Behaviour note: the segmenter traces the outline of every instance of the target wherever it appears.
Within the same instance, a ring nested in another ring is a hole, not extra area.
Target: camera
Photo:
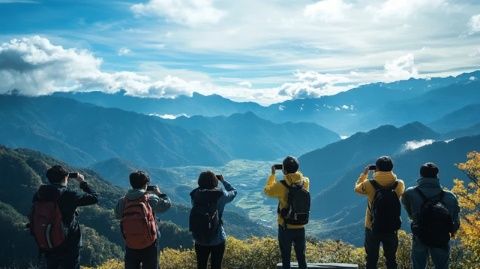
[[[147,186],[147,189],[145,190],[150,191],[155,191],[156,190],[156,186]]]
[[[275,170],[282,170],[283,169],[283,165],[281,164],[275,164],[274,166]]]
[[[369,170],[376,170],[376,165],[370,165],[368,169]]]
[[[223,178],[223,176],[221,175],[216,175],[216,177],[220,182]]]
[[[76,172],[71,172],[73,173],[68,173],[68,178],[70,179],[77,178],[78,177],[78,173]]]

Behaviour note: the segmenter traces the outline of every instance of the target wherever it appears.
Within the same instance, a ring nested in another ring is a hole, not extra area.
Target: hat
[[[283,169],[288,173],[293,173],[297,172],[299,168],[299,164],[298,160],[294,157],[290,156],[287,156],[283,161]]]
[[[378,171],[381,171],[388,172],[393,170],[393,163],[390,157],[388,156],[381,156],[383,157],[379,157],[376,162],[376,167]]]
[[[438,167],[433,163],[432,162],[428,162],[424,164],[423,164],[420,169],[420,174],[422,177],[429,178],[436,178],[439,171]]]

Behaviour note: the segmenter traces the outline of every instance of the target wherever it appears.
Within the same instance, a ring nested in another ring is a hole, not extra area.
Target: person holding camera
[[[429,162],[422,165],[420,169],[420,179],[417,180],[417,185],[406,190],[401,200],[409,216],[412,221],[411,226],[413,237],[411,256],[412,264],[412,269],[426,269],[428,257],[430,256],[435,268],[442,269],[449,267],[450,249],[450,241],[455,235],[460,226],[459,215],[460,210],[457,199],[453,193],[443,188],[438,177],[439,169],[434,163]]]
[[[308,223],[310,207],[309,179],[299,172],[299,163],[297,159],[288,155],[281,164],[272,165],[271,174],[268,179],[264,191],[267,196],[277,198],[279,201],[277,212],[278,228],[278,238],[282,261],[282,265],[284,269],[290,269],[291,260],[291,249],[293,244],[297,259],[299,268],[303,269],[307,268],[306,258],[305,254],[306,248],[306,241],[304,225]],[[276,181],[275,170],[282,170],[284,176],[282,181]]]
[[[66,268],[79,269],[81,238],[80,226],[77,218],[78,216],[77,207],[92,205],[98,202],[97,194],[85,180],[85,177],[79,173],[70,173],[63,167],[59,165],[55,165],[48,169],[46,174],[49,184],[41,185],[36,193],[34,194],[32,210],[29,216],[30,223],[28,224],[31,233],[34,237],[41,253],[45,254],[46,262],[47,269],[62,268]],[[71,179],[77,181],[83,193],[67,188],[68,182]]]
[[[398,178],[393,172],[393,163],[390,157],[386,156],[378,158],[375,165],[370,165],[366,167],[359,177],[355,185],[354,192],[367,196],[368,204],[366,211],[365,226],[365,240],[364,245],[366,253],[366,269],[377,268],[378,263],[380,243],[382,243],[387,269],[397,269],[396,255],[398,244],[398,237],[397,233],[401,226],[401,212],[400,197],[403,195],[405,188],[404,182]],[[374,171],[372,180],[368,180],[369,171]]]
[[[236,189],[227,182],[222,175],[216,175],[210,171],[203,171],[198,178],[198,187],[190,193],[192,205],[189,220],[189,228],[192,233],[193,238],[195,242],[195,250],[198,269],[206,269],[209,257],[211,255],[211,269],[220,269],[224,254],[225,248],[226,234],[223,225],[222,217],[225,205],[231,202],[236,197],[237,193]],[[219,181],[223,184],[223,189],[217,186]]]
[[[140,268],[147,269],[158,269],[158,242],[160,235],[155,214],[167,211],[171,206],[171,202],[167,195],[161,192],[158,186],[148,186],[150,182],[149,176],[144,171],[135,171],[129,175],[130,184],[132,188],[119,200],[115,209],[115,214],[117,218],[121,220],[120,223],[121,230],[125,243],[124,269],[129,269]]]

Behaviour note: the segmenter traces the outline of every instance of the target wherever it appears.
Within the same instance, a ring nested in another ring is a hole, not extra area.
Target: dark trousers
[[[75,246],[71,247],[57,251],[45,253],[46,263],[46,269],[58,269],[60,268],[65,269],[80,269],[79,261],[80,259],[80,246]]]
[[[387,269],[397,269],[396,254],[398,246],[398,237],[397,232],[389,233],[373,233],[370,229],[366,228],[365,233],[365,250],[367,255],[366,260],[366,269],[376,269],[379,257],[379,253],[380,243],[382,244],[385,258],[386,260],[386,265]]]
[[[136,250],[138,249],[131,249],[126,246],[125,253],[125,259],[124,261],[125,265],[125,269],[158,269],[158,255],[157,244],[155,243],[150,246],[144,249]]]
[[[221,266],[225,250],[225,242],[218,245],[212,246],[202,246],[204,245],[195,244],[195,250],[197,261],[197,268],[200,269],[206,269],[207,267],[209,256],[211,256],[211,269],[221,269]]]
[[[278,238],[281,255],[283,269],[290,269],[291,254],[292,244],[294,245],[294,248],[299,267],[301,269],[307,268],[306,261],[305,253],[306,247],[305,230],[304,228],[296,229],[286,229],[279,225],[278,234]]]

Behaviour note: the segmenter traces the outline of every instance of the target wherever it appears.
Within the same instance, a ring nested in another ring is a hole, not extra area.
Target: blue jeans
[[[386,258],[386,267],[389,269],[397,269],[396,254],[398,246],[398,237],[397,232],[389,233],[375,233],[366,227],[365,232],[365,241],[364,245],[367,256],[366,259],[366,269],[376,269],[379,257],[380,244],[382,244],[385,258]]]
[[[291,254],[292,244],[293,243],[296,256],[298,263],[300,269],[307,269],[305,253],[306,247],[305,228],[295,229],[286,229],[282,227],[284,226],[279,226],[278,231],[278,238],[282,261],[282,265],[283,269],[290,269]]]
[[[125,249],[125,256],[124,263],[125,269],[159,269],[158,262],[158,255],[159,253],[157,247],[157,241],[150,246],[144,249],[131,249],[127,247]]]
[[[412,250],[411,255],[413,269],[425,269],[427,265],[427,261],[429,254],[436,269],[447,269],[449,266],[450,246],[448,245],[443,248],[435,248],[429,247],[425,245],[415,236],[413,236]]]

